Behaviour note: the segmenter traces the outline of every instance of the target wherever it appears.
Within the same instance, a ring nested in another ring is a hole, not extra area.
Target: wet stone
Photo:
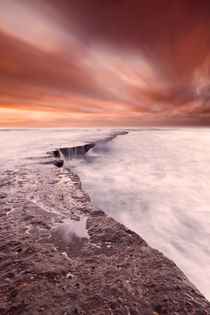
[[[7,196],[7,194],[5,193],[0,192],[0,199],[6,198]]]
[[[62,167],[64,163],[64,161],[62,160],[57,160],[53,163],[58,167]]]

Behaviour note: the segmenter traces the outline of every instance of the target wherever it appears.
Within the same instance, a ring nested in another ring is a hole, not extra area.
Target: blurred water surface
[[[118,137],[102,146],[97,146],[87,153],[87,160],[66,161],[66,165],[74,166],[81,179],[84,188],[89,194],[93,203],[136,232],[153,247],[158,249],[175,262],[208,299],[210,299],[210,129],[149,129],[130,132],[128,135]]]

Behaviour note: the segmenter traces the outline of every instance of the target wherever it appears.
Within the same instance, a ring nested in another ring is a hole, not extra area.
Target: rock
[[[0,193],[0,198],[2,199],[7,197],[7,194],[5,193]]]
[[[60,158],[60,154],[59,150],[55,150],[52,152],[55,158]]]
[[[71,160],[69,159],[80,157],[82,156],[92,148],[95,146],[95,143],[91,143],[83,146],[70,147],[60,148],[59,150],[62,154],[66,160]]]
[[[62,167],[64,163],[64,161],[62,160],[57,160],[53,163],[58,167]]]

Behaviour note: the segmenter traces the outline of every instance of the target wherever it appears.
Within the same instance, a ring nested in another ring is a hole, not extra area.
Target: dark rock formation
[[[84,145],[71,147],[66,147],[60,148],[48,153],[49,156],[53,155],[56,158],[61,158],[61,156],[66,160],[70,160],[74,158],[80,158],[85,155],[88,151],[94,147],[99,143],[101,144],[102,143],[113,140],[115,138],[120,135],[125,135],[129,133],[126,131],[118,131],[118,132],[111,134],[103,139],[95,141],[94,143],[89,143]]]
[[[89,197],[81,188],[81,184],[77,175],[63,168],[56,168],[51,165],[43,165],[36,169],[24,169],[14,172],[8,171],[0,174],[0,217],[0,271],[0,314],[60,314],[107,315],[112,314],[133,315],[138,314],[153,315],[162,314],[185,315],[189,314],[200,315],[210,314],[210,304],[204,297],[188,280],[181,270],[170,260],[158,251],[152,248],[138,235],[108,216],[101,210],[91,205]],[[68,243],[63,236],[59,227],[82,219],[86,218],[89,238],[74,234]]]
[[[60,154],[59,150],[55,150],[54,149],[53,154],[55,158],[60,158]],[[50,153],[50,152],[49,151],[49,153]]]
[[[70,147],[63,148],[59,148],[59,151],[66,160],[71,160],[69,159],[80,157],[82,156],[92,148],[95,146],[95,143],[89,143],[91,144],[86,144],[82,146]]]
[[[57,160],[53,163],[58,167],[62,167],[64,163],[64,161],[62,160]]]

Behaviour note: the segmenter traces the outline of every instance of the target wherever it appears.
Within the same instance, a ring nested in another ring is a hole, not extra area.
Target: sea
[[[61,153],[61,157],[64,161],[63,167],[70,168],[80,176],[82,187],[90,196],[92,203],[123,224],[140,235],[150,246],[159,250],[176,263],[194,285],[210,300],[210,128],[123,128],[119,129],[101,128],[40,128],[28,129],[22,128],[12,129],[3,127],[0,131],[0,170],[12,170],[24,167],[41,167],[49,157],[50,152],[64,148],[68,149],[89,144],[93,144],[89,151],[83,154],[75,155]]]

